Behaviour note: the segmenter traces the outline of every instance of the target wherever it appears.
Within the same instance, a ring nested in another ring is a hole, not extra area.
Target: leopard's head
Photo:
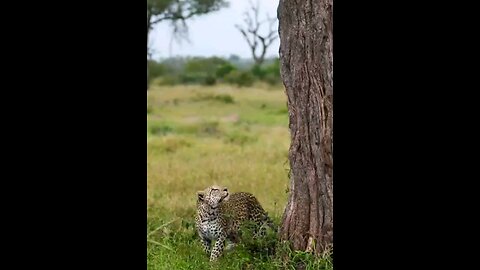
[[[220,203],[226,200],[228,200],[229,196],[229,192],[227,188],[222,186],[214,185],[209,187],[202,191],[197,191],[198,200],[197,200],[199,203],[206,204],[212,208],[214,209],[218,207]]]

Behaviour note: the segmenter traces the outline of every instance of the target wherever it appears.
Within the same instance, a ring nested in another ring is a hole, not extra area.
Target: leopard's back
[[[273,225],[267,213],[253,194],[245,192],[239,192],[230,195],[230,198],[222,203],[220,210],[223,221],[222,223],[227,226],[226,231],[230,239],[237,239],[239,231],[244,222],[248,221],[253,223],[254,225],[261,226],[265,224]]]

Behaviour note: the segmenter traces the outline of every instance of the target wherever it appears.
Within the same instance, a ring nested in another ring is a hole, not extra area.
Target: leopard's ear
[[[197,191],[198,200],[203,201],[204,199],[204,191]]]

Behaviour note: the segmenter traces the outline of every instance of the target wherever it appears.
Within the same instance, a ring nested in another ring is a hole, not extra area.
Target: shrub
[[[193,73],[214,74],[220,66],[222,66],[229,63],[227,61],[221,58],[217,57],[211,57],[207,58],[199,57],[193,57],[195,58],[188,59],[185,65],[184,73]]]
[[[251,70],[251,72],[255,77],[259,79],[263,79],[264,78],[266,74],[266,70],[262,69],[262,67],[258,65],[254,65]]]
[[[234,84],[240,87],[250,86],[254,84],[255,79],[251,72],[245,71],[237,71],[235,70],[228,74],[225,79],[228,83]]]
[[[278,58],[273,63],[269,65],[264,68],[264,75],[263,80],[269,84],[272,85],[276,84],[281,83],[280,67]]]
[[[218,67],[216,71],[216,77],[220,79],[222,79],[228,74],[237,69],[231,64],[229,62]]]
[[[202,84],[209,86],[215,85],[216,83],[216,78],[210,75],[209,75],[204,79],[204,83]]]
[[[182,84],[200,84],[204,82],[205,81],[205,77],[203,74],[195,73],[184,73],[179,76],[179,82]]]

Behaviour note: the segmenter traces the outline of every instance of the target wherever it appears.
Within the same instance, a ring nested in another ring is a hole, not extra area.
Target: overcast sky
[[[190,43],[184,41],[180,44],[173,42],[171,48],[171,56],[169,52],[171,36],[171,29],[168,22],[163,22],[156,25],[150,36],[150,44],[153,48],[155,53],[154,58],[174,56],[220,56],[227,57],[232,54],[240,55],[240,57],[251,58],[251,52],[246,42],[240,32],[235,28],[235,24],[243,24],[243,14],[249,5],[249,0],[227,0],[230,4],[228,8],[224,8],[219,11],[188,20],[189,36]],[[265,18],[265,14],[268,13],[270,17],[276,17],[276,12],[279,0],[259,0],[260,4],[260,19]],[[267,57],[272,56],[278,56],[279,41],[278,38],[269,48],[267,52]],[[263,30],[267,31],[268,26],[266,23]]]

